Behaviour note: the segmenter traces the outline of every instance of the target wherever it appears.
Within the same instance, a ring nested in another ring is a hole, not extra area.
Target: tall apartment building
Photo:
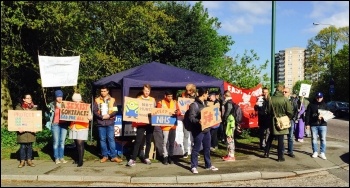
[[[275,53],[275,68],[274,66],[275,74],[275,83],[283,83],[287,87],[292,88],[296,82],[300,80],[304,80],[305,76],[304,71],[305,60],[308,56],[308,52],[304,48],[298,47],[292,47],[290,48],[286,48],[285,50],[281,50],[277,53]]]

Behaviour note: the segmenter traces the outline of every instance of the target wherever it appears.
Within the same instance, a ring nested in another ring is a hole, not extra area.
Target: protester
[[[56,90],[55,93],[55,101],[52,102],[47,105],[48,109],[47,117],[48,123],[47,121],[46,126],[51,128],[52,133],[53,137],[53,147],[55,163],[58,164],[63,163],[67,163],[67,162],[64,158],[64,154],[66,135],[67,137],[68,126],[69,122],[61,120],[60,119],[60,111],[62,104],[63,98],[63,94],[62,90]]]
[[[118,157],[116,149],[114,124],[116,116],[118,110],[117,105],[115,98],[111,97],[109,94],[109,89],[105,86],[100,87],[100,96],[95,99],[93,107],[93,113],[96,118],[99,135],[101,151],[102,158],[100,161],[102,164],[108,160],[109,155],[111,162],[115,162],[119,163],[122,162],[122,159]],[[108,142],[108,147],[106,146]],[[109,151],[108,149],[109,146]]]
[[[289,133],[289,129],[279,130],[276,127],[276,121],[274,115],[275,113],[278,118],[285,115],[289,117],[289,119],[291,119],[293,115],[293,110],[291,104],[287,98],[283,95],[284,90],[284,86],[282,85],[278,85],[276,89],[276,91],[272,97],[271,97],[269,105],[269,113],[271,114],[271,118],[273,123],[270,126],[270,135],[268,139],[265,151],[264,157],[269,157],[270,147],[271,149],[272,142],[274,139],[274,137],[276,137],[278,141],[278,149],[277,147],[278,155],[278,162],[282,162],[285,161],[284,155],[283,150],[284,152],[284,135],[290,134]]]
[[[163,163],[164,165],[173,164],[174,162],[174,155],[173,157],[174,151],[174,146],[176,134],[176,125],[172,125],[174,126],[159,126],[162,130],[163,136]],[[168,90],[165,91],[164,99],[163,99],[157,103],[157,108],[162,108],[169,109],[174,112],[173,113],[174,116],[181,115],[181,112],[178,105],[177,101],[173,100],[173,94]]]
[[[21,167],[25,166],[25,161],[27,162],[27,166],[35,167],[34,163],[32,161],[33,157],[32,156],[33,150],[32,145],[36,140],[36,136],[35,132],[25,131],[18,131],[17,134],[17,141],[20,145],[19,153],[20,155],[20,163],[17,168],[23,168]],[[22,98],[22,101],[16,106],[15,110],[37,110],[37,105],[34,104],[32,100],[32,96],[29,94],[24,94]]]
[[[305,135],[305,113],[306,109],[303,103],[304,97],[301,96],[301,101],[300,99],[297,101],[298,105],[298,110],[296,118],[294,119],[295,123],[295,137],[296,141],[301,142],[305,141],[303,139]]]
[[[319,157],[325,160],[327,159],[325,154],[326,152],[326,141],[327,127],[327,123],[324,119],[322,115],[320,114],[320,110],[329,110],[326,104],[323,99],[323,93],[319,92],[317,92],[315,98],[308,106],[306,113],[305,124],[311,127],[312,141],[312,148],[313,152],[312,157],[314,158],[318,157],[318,136],[320,139],[320,153]]]
[[[223,122],[221,122],[217,132],[218,138],[218,140],[223,142],[225,141],[224,134],[223,126]],[[219,90],[217,93],[216,91],[216,100],[218,100],[220,105],[220,110],[221,116],[222,118],[223,112],[223,101],[221,97]]]
[[[216,151],[214,150],[218,149],[218,131],[220,126],[220,122],[219,124],[212,126],[210,130],[211,136],[211,145],[210,150],[212,151]],[[208,100],[214,103],[212,104],[214,105],[218,104],[219,105],[219,109],[221,108],[219,100],[216,97],[216,91],[215,93],[214,91],[209,93],[209,97]],[[221,116],[221,113],[220,114]]]
[[[269,121],[271,120],[270,115],[268,112],[268,105],[270,96],[269,93],[268,88],[264,87],[263,89],[262,87],[262,97],[261,95],[258,99],[258,101],[255,106],[255,111],[257,111],[258,115],[259,136],[259,143],[260,149],[265,150],[267,140],[270,134],[269,129],[269,125],[273,123]]]
[[[289,129],[289,133],[287,136],[287,144],[288,146],[287,155],[293,158],[295,158],[295,156],[293,152],[294,148],[294,135],[295,125],[295,121],[292,120],[297,117],[298,113],[298,106],[297,101],[298,99],[296,95],[291,96],[290,90],[288,87],[284,87],[283,93],[284,95],[289,101],[292,107],[293,114],[291,119],[290,120],[291,125]]]
[[[85,140],[89,139],[88,138],[89,124],[89,122],[85,122],[73,121],[70,123],[69,130],[69,139],[73,139],[76,147],[77,149],[77,155],[74,160],[73,164],[77,164],[77,167],[81,167],[83,165],[84,149]],[[72,97],[72,101],[75,102],[79,103],[83,102],[82,99],[81,95],[78,93],[74,93]],[[89,108],[89,112],[88,121],[92,120],[92,115],[90,110]]]
[[[191,132],[184,127],[186,126],[183,126],[183,135],[184,133],[183,139],[183,143],[184,153],[183,158],[188,158],[189,145],[191,144],[191,146],[193,145],[192,143],[188,143],[188,140],[189,142]],[[190,83],[186,85],[186,91],[182,92],[181,97],[185,98],[189,98],[194,99],[197,97],[197,92],[196,87],[194,84]],[[178,123],[182,123],[183,125],[182,121],[184,117],[184,115],[180,115],[179,117],[178,115]],[[182,122],[179,122],[180,121]]]
[[[127,166],[132,166],[136,165],[136,159],[138,155],[142,142],[145,133],[146,131],[146,136],[145,140],[146,144],[145,153],[143,159],[141,159],[142,162],[146,164],[151,165],[151,159],[150,161],[149,156],[151,145],[151,140],[153,136],[154,127],[150,124],[144,123],[134,123],[133,121],[132,125],[133,127],[137,127],[135,140],[132,155],[129,160],[127,164]],[[156,107],[155,99],[154,98],[150,96],[151,88],[150,84],[145,84],[143,87],[143,94],[137,98],[149,101],[153,103],[153,107]]]
[[[198,97],[195,98],[195,102],[190,105],[189,110],[189,119],[191,123],[192,129],[191,133],[192,133],[194,145],[193,144],[191,155],[191,169],[192,173],[197,174],[198,172],[197,167],[198,169],[198,159],[199,151],[202,144],[203,146],[204,154],[205,168],[208,170],[216,171],[219,169],[217,168],[211,164],[210,155],[210,144],[211,142],[210,127],[203,130],[202,131],[201,124],[202,122],[200,113],[203,108],[207,106],[206,101],[208,97],[208,89],[204,88],[199,88],[198,93]]]

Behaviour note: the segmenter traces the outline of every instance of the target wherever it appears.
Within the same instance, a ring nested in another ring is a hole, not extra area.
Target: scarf
[[[33,102],[31,103],[22,103],[22,108],[25,109],[32,109],[34,107],[34,103]]]

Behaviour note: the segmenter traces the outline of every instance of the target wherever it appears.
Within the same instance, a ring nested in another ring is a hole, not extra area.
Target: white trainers
[[[327,159],[325,155],[325,153],[321,153],[319,156],[320,158],[326,160]]]
[[[312,156],[312,158],[317,158],[318,157],[318,153],[316,152],[314,152]]]
[[[127,164],[127,166],[131,166],[129,167],[134,166],[136,165],[136,164],[134,160],[130,159]]]
[[[59,159],[56,159],[55,162],[55,164],[60,164],[61,163]]]
[[[148,165],[151,165],[152,164],[150,159],[144,159],[144,163]]]
[[[67,161],[63,158],[59,160],[61,161],[59,162],[63,163],[67,163],[69,161]]]
[[[198,171],[195,167],[191,169],[191,172],[195,174],[198,174]]]
[[[214,166],[209,167],[211,168],[207,168],[207,170],[217,171],[219,169]]]

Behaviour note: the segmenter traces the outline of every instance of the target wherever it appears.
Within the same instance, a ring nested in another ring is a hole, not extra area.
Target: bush
[[[2,127],[1,130],[1,145],[2,149],[4,147],[12,147],[17,146],[17,134],[16,132],[8,131],[7,128]]]

